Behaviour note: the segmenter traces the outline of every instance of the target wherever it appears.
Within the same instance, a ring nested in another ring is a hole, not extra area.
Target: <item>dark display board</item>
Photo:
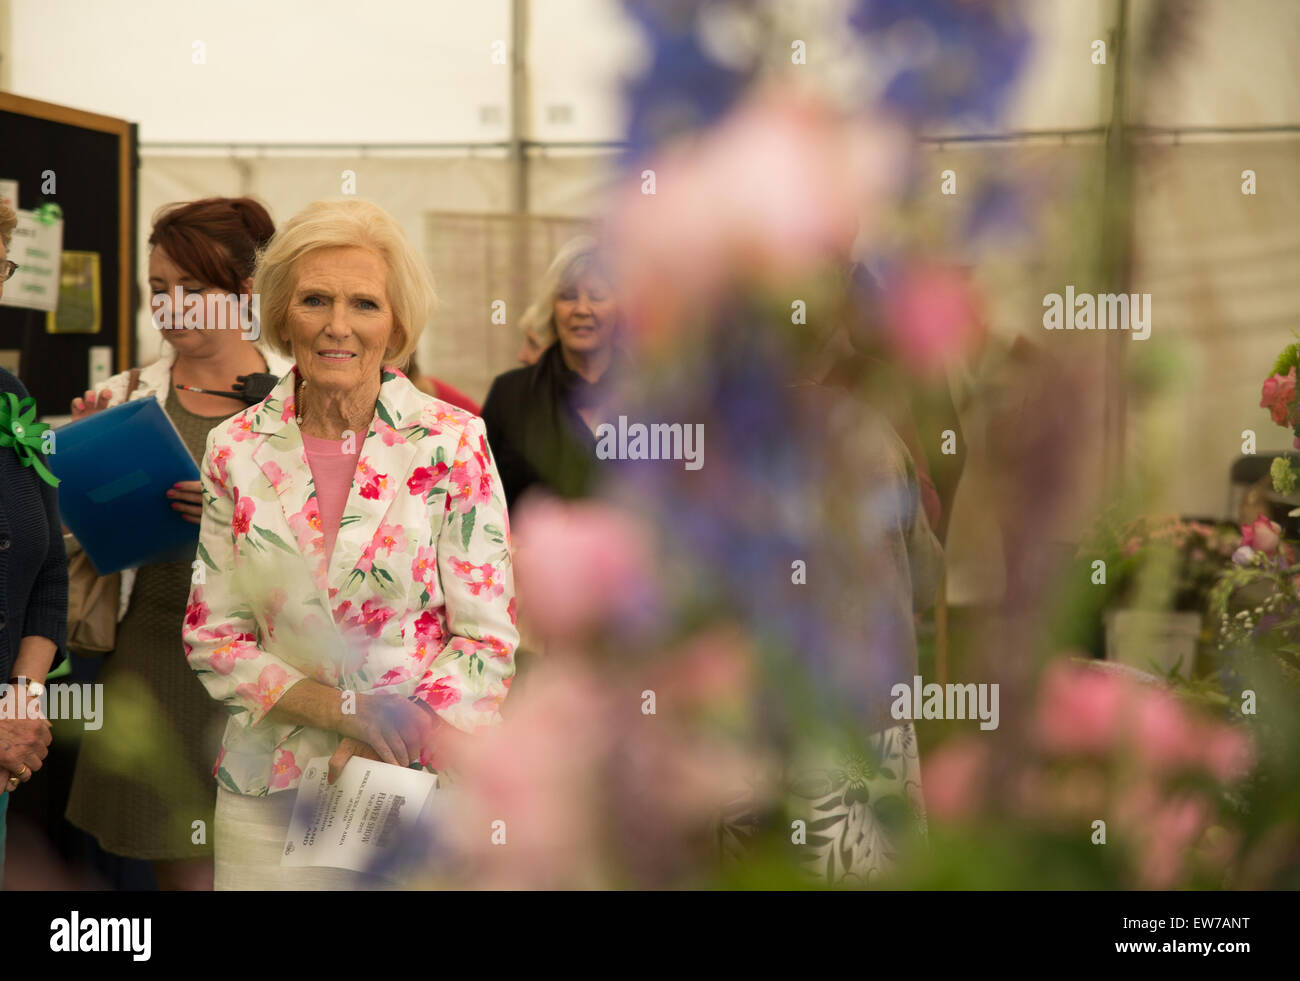
[[[111,371],[123,371],[132,364],[135,313],[138,301],[135,255],[136,223],[137,132],[134,123],[0,92],[0,179],[18,180],[18,208],[32,210],[48,202],[59,204],[63,215],[63,250],[99,254],[101,327],[97,333],[48,333],[46,312],[0,306],[0,348],[21,351],[20,377],[36,401],[40,416],[66,414],[71,400],[88,387],[90,347],[112,347]],[[45,171],[54,171],[55,193],[41,193]]]

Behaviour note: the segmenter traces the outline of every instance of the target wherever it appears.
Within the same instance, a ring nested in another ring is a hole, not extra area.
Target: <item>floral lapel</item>
[[[252,458],[276,492],[285,520],[296,538],[298,551],[309,560],[324,609],[331,610],[329,587],[337,587],[339,598],[352,594],[365,577],[365,570],[358,568],[374,535],[380,528],[411,467],[420,439],[429,431],[419,421],[427,400],[398,368],[384,366],[375,416],[368,433],[356,435],[364,440],[328,569],[324,562],[324,535],[316,502],[315,489],[300,430],[295,420],[294,381],[298,370],[296,366],[278,384],[248,423],[250,437],[261,437]],[[396,596],[406,587],[400,583],[389,583]]]

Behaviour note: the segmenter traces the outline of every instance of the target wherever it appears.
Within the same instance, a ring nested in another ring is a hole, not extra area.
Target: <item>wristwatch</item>
[[[18,676],[14,676],[9,678],[7,683],[12,686],[24,688],[28,698],[41,698],[45,693],[46,689],[44,684]]]

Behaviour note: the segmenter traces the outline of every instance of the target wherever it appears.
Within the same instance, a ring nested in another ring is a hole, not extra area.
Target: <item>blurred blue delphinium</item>
[[[884,88],[882,104],[918,125],[969,117],[984,122],[993,122],[1000,114],[1031,48],[1031,35],[1022,18],[1022,4],[1015,0],[854,0],[849,25],[869,41],[895,41],[903,57]]]
[[[633,163],[662,142],[683,132],[703,128],[723,117],[748,87],[754,71],[723,64],[706,49],[700,33],[700,16],[712,7],[720,7],[720,0],[624,0],[624,9],[639,24],[650,46],[650,63],[644,74],[629,81],[624,91],[628,117],[624,163]]]

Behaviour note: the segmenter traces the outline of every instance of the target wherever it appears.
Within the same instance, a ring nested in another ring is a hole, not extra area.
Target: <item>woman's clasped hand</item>
[[[52,738],[50,723],[39,714],[38,703],[34,702],[21,706],[17,703],[22,696],[16,686],[9,685],[0,700],[0,792],[11,791],[31,779],[33,773],[41,768],[46,757]]]
[[[432,758],[441,723],[433,711],[396,694],[376,694],[359,694],[344,703],[337,731],[344,737],[329,763],[329,782],[333,783],[353,755],[404,767],[415,761],[426,765]],[[349,705],[355,708],[354,712],[347,712]]]

